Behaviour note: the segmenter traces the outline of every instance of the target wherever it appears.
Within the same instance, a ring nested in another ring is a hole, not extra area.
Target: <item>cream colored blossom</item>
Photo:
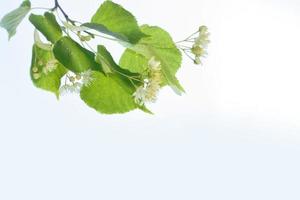
[[[41,74],[39,73],[33,73],[33,78],[36,80],[41,78]]]
[[[60,95],[64,95],[70,93],[79,93],[81,89],[82,85],[81,83],[75,83],[73,84],[66,84],[61,87],[59,91]]]
[[[92,81],[93,79],[92,74],[92,70],[87,70],[87,71],[80,73],[81,81],[84,86],[88,86]]]
[[[207,47],[210,42],[209,37],[210,33],[209,35],[208,28],[205,26],[201,26],[199,29],[199,36],[196,38],[194,43],[191,49],[191,51],[195,56],[194,64],[202,64],[201,58],[206,56],[207,54]]]
[[[156,60],[153,56],[149,61],[148,63],[149,71],[148,78],[145,80],[143,85],[137,88],[136,92],[133,95],[136,103],[140,105],[144,105],[146,103],[152,103],[156,101],[158,92],[159,92],[161,83],[162,76],[161,73],[161,62]]]
[[[53,72],[57,67],[58,63],[59,62],[55,59],[50,59],[52,60],[49,60],[43,68],[43,73],[46,74]]]
[[[152,70],[160,70],[161,68],[161,62],[156,60],[155,57],[153,57],[149,60],[148,65],[151,71]]]
[[[138,87],[133,95],[134,97],[135,103],[136,103],[142,106],[142,104],[143,106],[146,100],[146,88],[145,90],[144,86],[139,86],[141,87]]]
[[[84,86],[88,86],[91,82],[93,80],[92,75],[92,70],[88,70],[79,74],[75,74],[71,72],[69,72],[66,76],[66,82],[60,89],[60,94],[62,95],[70,93],[80,93],[82,87]]]

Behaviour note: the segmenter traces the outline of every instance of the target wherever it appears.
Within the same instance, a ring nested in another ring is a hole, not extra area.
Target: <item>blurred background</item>
[[[146,1],[128,0],[115,0],[135,15],[140,24],[160,25],[171,34],[176,42],[197,30],[200,25],[207,25],[211,33],[211,43],[208,50],[209,55],[202,66],[195,66],[186,56],[178,75],[187,93],[180,97],[167,88],[161,91],[157,102],[149,106],[156,114],[152,116],[136,111],[123,115],[102,115],[86,106],[77,95],[63,96],[58,102],[53,94],[36,89],[31,82],[29,72],[33,39],[33,26],[26,20],[19,26],[17,35],[8,42],[5,30],[0,31],[1,72],[0,81],[0,199],[7,200],[59,200],[74,199],[137,200],[197,199],[214,200],[225,199],[231,200],[300,199],[300,159],[300,95],[299,90],[300,60],[298,54],[300,43],[300,2],[296,0],[187,0],[183,1],[159,0]],[[60,2],[71,18],[84,22],[88,21],[103,1],[92,0],[78,1],[65,0]],[[0,1],[0,17],[19,6],[21,0]],[[117,44],[98,39],[97,43],[105,44],[115,57],[119,58],[124,49]],[[54,2],[32,0],[33,7],[52,7]]]

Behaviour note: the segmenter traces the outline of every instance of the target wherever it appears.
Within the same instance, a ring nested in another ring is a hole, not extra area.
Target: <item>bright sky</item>
[[[85,105],[77,96],[66,96],[57,101],[53,95],[36,89],[31,82],[29,75],[33,37],[33,28],[27,20],[18,29],[17,35],[8,43],[5,30],[0,31],[1,72],[0,81],[1,98],[0,105],[0,199],[7,200],[29,199],[34,200],[98,199],[113,200],[125,199],[136,200],[198,199],[213,200],[225,199],[232,200],[300,199],[299,178],[300,110],[300,66],[298,51],[300,44],[300,0],[187,0],[183,1],[159,0],[144,1],[132,0],[121,0],[116,1],[135,14],[140,24],[146,23],[163,27],[171,33],[175,40],[183,39],[203,24],[209,26],[212,42],[209,48],[209,56],[204,62],[204,66],[196,66],[186,57],[178,76],[187,92],[184,96],[177,96],[169,89],[165,89],[160,93],[159,100],[149,107],[156,113],[153,117],[137,111],[124,115],[107,116],[99,114]],[[79,1],[64,0],[62,4],[72,17],[83,22],[88,20],[102,1],[91,0]],[[0,15],[15,8],[20,4],[19,0],[0,2]],[[111,42],[97,41],[107,45],[108,49],[118,58],[122,52],[122,48]],[[53,7],[52,2],[35,0],[31,2],[35,6]]]

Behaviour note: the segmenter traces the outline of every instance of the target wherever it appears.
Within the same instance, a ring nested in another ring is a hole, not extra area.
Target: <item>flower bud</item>
[[[191,48],[193,54],[197,56],[202,56],[204,53],[205,52],[204,49],[199,46],[193,46],[192,49]]]
[[[69,77],[69,79],[73,84],[76,80],[75,77],[71,76],[73,77]]]
[[[38,72],[38,68],[37,67],[33,67],[32,70],[32,72],[37,73]]]
[[[208,30],[209,29],[205,26],[200,26],[199,28],[199,32],[202,33],[206,33]]]
[[[43,61],[39,60],[38,63],[39,66],[43,66]]]
[[[34,79],[36,80],[40,78],[41,78],[41,74],[39,73],[34,73],[33,76]]]
[[[77,80],[80,80],[81,79],[81,75],[77,74],[76,77]]]

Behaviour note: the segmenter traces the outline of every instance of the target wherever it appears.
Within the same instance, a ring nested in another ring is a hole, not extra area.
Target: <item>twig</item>
[[[67,21],[74,25],[75,25],[76,21],[75,21],[71,19],[70,19],[68,15],[60,5],[58,1],[59,0],[55,0],[55,5],[51,10],[53,11],[57,9],[59,9]]]

